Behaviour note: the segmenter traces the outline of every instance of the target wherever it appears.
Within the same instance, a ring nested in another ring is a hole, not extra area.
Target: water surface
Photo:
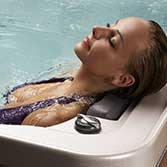
[[[106,25],[106,22],[112,22],[120,18],[131,16],[137,16],[148,19],[152,19],[159,22],[164,29],[167,30],[167,0],[135,0],[105,0],[101,1],[93,0],[0,0],[0,63],[1,61],[0,70],[0,94],[10,87],[22,83],[27,80],[39,79],[56,75],[73,67],[77,66],[78,62],[79,62],[73,51],[74,44],[78,41],[82,39],[88,34],[89,34],[93,25]]]

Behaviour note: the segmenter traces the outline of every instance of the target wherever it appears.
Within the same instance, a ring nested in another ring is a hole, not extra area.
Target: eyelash
[[[115,46],[111,40],[111,38],[110,36],[108,40],[110,44],[113,48],[115,48]]]
[[[106,27],[110,27],[110,23],[108,23],[107,22]]]
[[[115,46],[111,40],[112,37],[110,36],[108,39],[110,45],[114,48],[115,48]],[[106,26],[107,27],[109,28],[110,27],[110,23],[107,23]]]

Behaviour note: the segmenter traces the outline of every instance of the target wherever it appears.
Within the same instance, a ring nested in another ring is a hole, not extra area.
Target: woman
[[[156,92],[166,84],[167,78],[167,39],[164,32],[158,24],[153,21],[149,21],[135,17],[131,17],[119,20],[110,26],[109,22],[106,27],[101,27],[97,26],[93,27],[91,34],[87,36],[84,40],[76,44],[75,48],[75,52],[82,64],[72,77],[53,79],[47,81],[28,84],[14,89],[8,97],[8,103],[1,111],[0,119],[1,123],[20,123],[24,125],[49,126],[63,122],[75,116],[79,113],[84,113],[90,105],[97,101],[99,97],[102,93],[110,91],[119,96],[127,98],[135,98],[147,95]]]

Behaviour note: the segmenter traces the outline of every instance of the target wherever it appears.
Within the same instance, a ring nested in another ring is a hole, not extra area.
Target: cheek
[[[107,53],[103,50],[104,51],[99,50],[95,50],[91,49],[93,50],[89,53],[87,63],[88,68],[94,73],[96,73],[98,75],[104,75],[108,73],[108,71],[110,71],[112,67],[112,60],[111,55]]]
[[[90,71],[94,74],[98,76],[108,76],[108,75],[113,73],[113,66],[108,62],[102,61],[104,62],[100,61],[91,61],[93,62],[88,62],[87,66]]]
[[[109,49],[105,42],[98,41],[94,43],[89,52],[89,55],[92,56],[101,57],[101,58],[105,56],[108,51],[109,54]]]
[[[98,62],[102,62],[101,63],[105,61],[109,61],[112,55],[112,53],[110,49],[105,42],[101,43],[103,42],[99,43],[101,42],[98,43],[98,42],[94,44],[90,50],[88,54],[88,57],[91,59],[89,60],[94,59],[94,61]]]

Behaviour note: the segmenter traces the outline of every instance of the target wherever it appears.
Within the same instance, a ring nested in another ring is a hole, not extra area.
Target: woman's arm
[[[46,109],[42,109],[34,112],[30,114],[23,120],[22,125],[31,125],[45,127],[55,125],[61,123],[70,119],[74,117],[79,113],[83,113],[89,108],[87,107],[82,107],[77,103],[70,103],[72,104],[64,105],[55,105],[54,107]]]

